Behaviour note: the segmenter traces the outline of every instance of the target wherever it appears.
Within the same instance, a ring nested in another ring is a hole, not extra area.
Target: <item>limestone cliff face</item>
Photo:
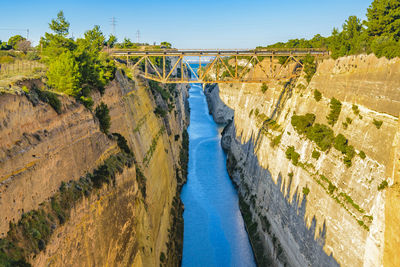
[[[233,118],[234,112],[234,111],[223,103],[219,96],[219,87],[215,84],[213,85],[207,85],[204,89],[204,91],[206,98],[209,110],[212,115],[215,122],[222,124],[226,123]]]
[[[94,94],[95,106],[103,101],[109,107],[111,119],[110,133],[118,133],[126,139],[135,159],[135,165],[125,166],[115,178],[115,184],[104,185],[97,193],[89,195],[75,205],[67,221],[63,224],[55,224],[52,235],[44,250],[29,257],[30,263],[34,266],[156,266],[171,266],[179,264],[181,257],[180,253],[182,238],[182,215],[183,207],[179,198],[179,189],[183,180],[180,163],[180,155],[183,135],[188,123],[187,86],[177,86],[174,91],[173,100],[174,105],[164,117],[157,116],[153,110],[164,101],[159,93],[151,91],[146,81],[138,78],[133,81],[117,71],[115,80],[108,85],[103,96]],[[66,97],[62,97],[63,109],[61,115],[57,115],[46,103],[34,107],[23,95],[1,95],[0,157],[1,182],[0,187],[0,229],[3,236],[7,233],[10,220],[17,222],[23,212],[27,212],[38,208],[40,203],[45,202],[59,189],[61,183],[78,179],[99,166],[108,156],[116,154],[119,150],[117,142],[100,131],[98,122],[90,111]]]
[[[384,262],[385,239],[393,235],[386,228],[385,210],[388,189],[384,189],[384,181],[388,182],[391,192],[394,179],[387,171],[393,165],[396,145],[395,137],[398,132],[398,119],[400,108],[400,82],[399,78],[400,62],[398,58],[390,61],[369,56],[361,55],[320,62],[310,85],[301,77],[288,83],[270,81],[267,92],[262,93],[259,85],[219,85],[219,96],[226,105],[234,110],[234,121],[225,128],[222,142],[228,153],[228,170],[240,193],[242,210],[259,264],[302,266],[381,266]],[[314,150],[319,150],[315,142],[300,134],[292,127],[291,120],[293,115],[315,114],[317,123],[328,125],[326,116],[330,113],[330,100],[333,96],[341,102],[342,106],[338,122],[331,127],[335,135],[343,134],[358,154],[352,159],[350,168],[345,165],[343,154],[333,147],[326,151],[319,151],[321,156],[312,156]],[[287,152],[291,146],[299,156],[297,163],[288,158]],[[315,88],[322,93],[322,99],[318,102],[314,96]],[[391,241],[393,256],[398,239],[393,237]]]

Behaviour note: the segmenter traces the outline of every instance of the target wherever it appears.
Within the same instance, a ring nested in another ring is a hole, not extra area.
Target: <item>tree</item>
[[[74,96],[78,96],[81,89],[79,87],[80,75],[78,63],[75,58],[73,54],[69,51],[65,51],[56,59],[50,63],[49,68],[47,73],[48,81],[48,85],[54,88],[58,91],[63,92],[68,95]]]
[[[95,112],[96,117],[99,119],[100,125],[100,130],[105,133],[107,134],[111,124],[110,122],[111,118],[110,118],[108,106],[105,103],[101,102],[99,106],[96,107]]]
[[[16,45],[17,50],[21,51],[26,54],[30,49],[31,47],[31,42],[27,40],[23,40],[19,41]]]
[[[63,37],[68,36],[70,23],[65,19],[63,11],[59,11],[59,12],[57,15],[57,19],[52,19],[51,23],[49,23],[49,26],[51,30],[52,30],[58,35],[65,36]]]
[[[25,38],[20,35],[17,35],[10,37],[8,41],[8,45],[10,46],[14,49],[16,49],[16,47],[17,43],[21,41],[26,40],[26,38]]]
[[[368,34],[371,36],[380,36],[385,35],[389,36],[393,38],[398,42],[400,38],[400,0],[374,0],[370,6],[367,10],[367,16],[368,20],[366,24],[368,28]]]
[[[113,35],[110,35],[108,40],[107,40],[106,44],[109,48],[113,48],[117,41],[117,37]]]
[[[162,41],[160,45],[163,46],[165,46],[167,48],[171,48],[172,47],[171,43],[167,42],[164,41],[163,43]]]
[[[348,48],[348,50],[345,54],[355,54],[360,52],[361,50],[361,41],[362,25],[360,19],[359,19],[355,16],[350,16],[345,22],[343,25],[343,29],[342,33],[345,44]]]

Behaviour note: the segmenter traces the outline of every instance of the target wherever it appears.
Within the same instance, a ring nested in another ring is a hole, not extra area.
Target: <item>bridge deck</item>
[[[321,49],[285,49],[251,50],[220,50],[216,49],[206,50],[198,50],[194,49],[188,50],[173,50],[151,51],[143,51],[131,50],[125,49],[127,50],[113,50],[109,52],[115,56],[307,56],[305,55],[322,56],[329,55],[329,51]]]

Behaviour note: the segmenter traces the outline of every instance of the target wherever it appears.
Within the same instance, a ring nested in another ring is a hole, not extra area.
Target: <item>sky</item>
[[[334,27],[341,27],[345,20],[351,15],[355,15],[364,20],[366,11],[372,0],[366,0],[258,0],[178,0],[174,1],[146,0],[137,1],[133,0],[71,0],[67,1],[55,0],[0,0],[0,40],[6,41],[11,36],[18,34],[26,36],[26,30],[8,30],[12,29],[29,29],[29,38],[35,46],[45,31],[49,32],[48,24],[57,14],[59,10],[63,10],[66,18],[70,23],[70,37],[82,37],[84,32],[90,29],[95,25],[100,25],[102,31],[107,36],[112,33],[111,18],[116,17],[116,36],[120,42],[126,37],[136,42],[136,32],[140,31],[140,42],[157,43],[168,41],[178,48],[201,48],[205,49],[216,48],[222,49],[235,48],[253,48],[295,38],[312,38],[316,33],[328,37]]]

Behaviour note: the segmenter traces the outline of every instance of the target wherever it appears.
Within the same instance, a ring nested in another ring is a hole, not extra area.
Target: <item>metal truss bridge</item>
[[[110,53],[113,57],[125,60],[128,67],[134,71],[140,69],[143,71],[139,74],[145,78],[163,83],[260,83],[267,82],[271,80],[282,80],[291,78],[298,75],[302,72],[303,68],[302,58],[307,56],[318,57],[325,57],[329,55],[329,51],[320,49],[283,49],[253,50],[178,50],[171,49],[158,51],[150,51],[124,50],[111,50]],[[191,63],[197,62],[200,66],[197,72],[192,68],[188,62],[188,57]],[[185,77],[182,70],[186,70],[191,73],[191,77]],[[208,64],[204,67],[201,65]]]

